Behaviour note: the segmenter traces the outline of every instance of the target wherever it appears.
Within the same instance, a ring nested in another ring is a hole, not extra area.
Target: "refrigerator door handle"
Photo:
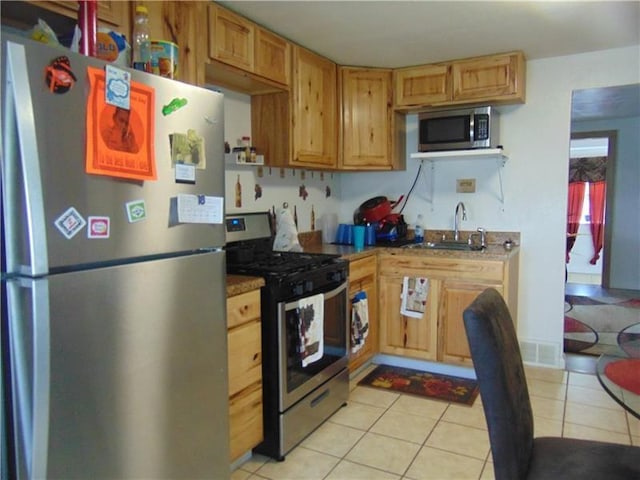
[[[17,175],[22,173],[24,192],[15,192],[24,196],[28,235],[29,265],[16,265],[20,261],[13,245],[19,245],[21,232],[17,231],[17,227],[8,222],[5,229],[7,254],[7,269],[11,272],[18,272],[30,276],[40,276],[48,273],[48,256],[45,223],[45,216],[39,155],[32,96],[26,58],[25,46],[8,41],[7,46],[7,84],[5,101],[8,115],[2,122],[7,126],[15,120],[17,132],[10,128],[4,133],[7,149],[5,187],[13,191]],[[6,211],[19,211],[20,206],[13,204],[19,199],[17,195],[7,193],[4,198]],[[21,173],[18,169],[18,162],[21,168]]]
[[[48,450],[49,422],[50,368],[50,336],[48,279],[16,279],[7,281],[8,334],[10,346],[10,359],[12,374],[13,415],[16,455],[16,471],[18,478],[34,479],[39,478],[46,478]],[[24,295],[29,295],[31,314],[27,315],[22,309]],[[22,320],[30,317],[31,323]]]

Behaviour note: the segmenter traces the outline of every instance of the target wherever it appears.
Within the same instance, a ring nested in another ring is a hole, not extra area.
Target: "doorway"
[[[590,265],[594,252],[589,224],[593,220],[587,217],[590,213],[588,207],[581,211],[582,248],[575,245],[569,256],[570,260],[580,260],[592,269],[583,276],[572,266],[567,268],[567,282],[565,288],[565,357],[567,368],[592,373],[598,354],[630,355],[628,338],[633,338],[634,342],[640,339],[639,305],[640,300],[640,219],[637,214],[640,209],[637,178],[640,178],[640,145],[637,134],[640,129],[640,84],[574,91],[572,96],[571,141],[604,144],[606,149],[594,153],[571,155],[576,157],[601,156],[606,166],[604,183],[606,187],[603,221],[602,250],[595,266]]]
[[[609,274],[610,243],[606,240],[611,237],[610,221],[607,221],[607,214],[613,210],[606,207],[612,205],[615,198],[615,185],[616,131],[595,131],[589,132],[572,133],[571,138],[569,169],[569,215],[575,210],[575,223],[567,224],[567,284],[578,284],[595,285],[609,288],[610,283]],[[604,179],[604,190],[606,194],[602,208],[595,208],[599,191],[594,188],[598,183]],[[602,221],[603,233],[599,231],[599,227],[592,226],[591,221],[595,223]],[[576,198],[572,187],[579,187],[580,198]],[[604,217],[594,219],[594,209],[597,217],[599,211],[604,210]],[[602,239],[594,240],[594,235],[600,235]],[[601,245],[601,250],[595,245]]]

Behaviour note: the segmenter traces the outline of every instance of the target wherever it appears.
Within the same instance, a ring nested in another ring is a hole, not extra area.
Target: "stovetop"
[[[339,255],[319,254],[296,252],[282,252],[273,250],[274,238],[274,228],[269,212],[255,212],[249,213],[228,214],[225,218],[226,233],[227,269],[228,273],[245,274],[260,276],[273,276],[290,275],[325,267],[341,262]]]
[[[232,249],[228,250],[227,270],[231,273],[261,275],[268,275],[291,274],[302,272],[319,268],[324,266],[336,264],[340,262],[340,256],[338,255],[304,253],[300,252],[290,252],[243,250],[240,251]]]

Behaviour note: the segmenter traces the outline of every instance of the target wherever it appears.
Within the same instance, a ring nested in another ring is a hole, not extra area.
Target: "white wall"
[[[611,205],[607,205],[607,209],[611,209],[610,215],[612,232],[611,245],[603,248],[611,248],[610,267],[610,288],[640,290],[640,189],[638,185],[640,181],[640,117],[605,120],[574,122],[572,128],[573,132],[585,132],[613,130],[617,132],[616,158],[614,183],[615,187],[615,196]],[[594,253],[591,246],[590,254]],[[599,259],[598,264],[603,260]]]
[[[465,230],[482,226],[490,230],[521,231],[520,278],[518,333],[521,341],[528,341],[555,347],[557,364],[561,365],[563,327],[566,227],[566,206],[570,128],[571,94],[574,89],[579,89],[638,83],[640,79],[640,46],[537,60],[527,62],[527,99],[524,105],[501,107],[501,142],[510,157],[503,171],[505,199],[504,212],[496,196],[497,174],[492,166],[470,161],[435,164],[435,193],[430,204],[429,180],[430,168],[419,182],[405,211],[407,221],[413,222],[418,212],[424,212],[427,228],[452,228],[455,204],[460,200],[466,203],[469,220],[462,225]],[[392,198],[409,190],[418,166],[415,160],[408,159],[408,171],[394,173],[342,174],[342,211],[343,218],[365,199],[378,194],[384,194]],[[477,182],[477,194],[455,194],[455,178],[475,178]],[[407,153],[416,151],[416,115],[408,117]]]

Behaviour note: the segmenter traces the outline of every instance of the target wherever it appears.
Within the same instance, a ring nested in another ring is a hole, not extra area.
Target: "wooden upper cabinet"
[[[399,69],[394,70],[395,100],[395,106],[431,105],[431,104],[449,101],[452,97],[451,92],[451,78],[449,65],[429,65],[425,66]]]
[[[523,52],[516,52],[507,54],[495,55],[452,63],[453,99],[457,101],[473,101],[484,100],[493,102],[524,101],[525,92],[524,87],[525,64]]]
[[[232,88],[236,86],[248,93],[261,93],[263,87],[250,82],[243,72],[247,72],[284,86],[288,86],[291,69],[291,44],[281,37],[226,9],[212,2],[209,6],[209,58],[240,69],[235,73],[235,77],[227,72],[222,78],[224,85]]]
[[[485,103],[492,104],[525,103],[525,61],[523,52],[510,52],[443,63],[394,70],[395,97],[394,104],[396,109],[405,111],[416,110],[422,107]]]
[[[130,19],[131,14],[130,9],[130,2],[114,0],[99,0],[97,3],[97,18],[99,26],[111,28],[125,35],[130,39],[130,28],[131,24]],[[51,12],[78,20],[78,2],[71,0],[27,0],[23,2],[9,2],[17,7],[23,4],[20,8],[28,8],[28,3]],[[3,5],[3,15],[4,13],[5,5]]]
[[[340,68],[339,87],[341,102],[341,141],[342,149],[339,166],[341,168],[368,169],[390,169],[392,165],[392,146],[393,138],[391,134],[393,120],[392,103],[391,70],[378,69]]]
[[[114,0],[100,0],[97,2],[98,6],[98,10],[97,15],[100,20],[118,27],[123,26],[129,26],[129,2],[126,2]],[[129,32],[121,32],[126,34]]]
[[[152,2],[145,2],[148,10],[149,22],[151,34],[151,40],[161,39],[175,43],[178,47],[178,64],[176,79],[191,84],[204,85],[204,62],[200,60],[204,49],[199,34],[206,25],[203,19],[205,13],[205,4],[201,2],[170,1]]]
[[[279,36],[257,26],[255,34],[255,73],[261,76],[289,86],[289,81],[291,69],[291,44]]]
[[[254,71],[254,39],[255,31],[254,24],[240,16],[215,4],[209,4],[209,24],[210,28],[209,43],[209,54],[212,58],[243,69],[249,71]]]
[[[323,57],[301,47],[294,46],[292,98],[292,117],[293,141],[292,158],[289,166],[313,168],[336,168],[337,162],[337,73],[336,64]]]

